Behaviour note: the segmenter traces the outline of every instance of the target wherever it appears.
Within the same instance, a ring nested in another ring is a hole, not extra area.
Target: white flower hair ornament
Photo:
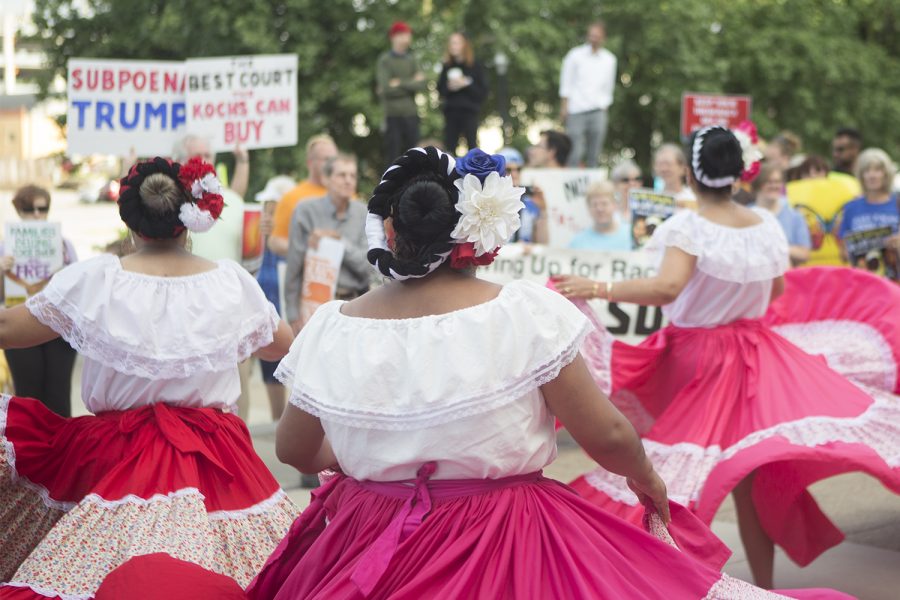
[[[450,236],[459,243],[473,243],[476,257],[487,253],[494,252],[513,235],[520,225],[520,212],[524,206],[521,200],[524,188],[514,186],[510,176],[501,176],[497,171],[491,171],[483,181],[474,175],[468,174],[454,183],[460,191],[460,199],[455,207],[462,215]]]
[[[692,169],[698,181],[708,187],[719,188],[733,184],[739,179],[743,181],[752,181],[758,173],[763,155],[758,145],[758,137],[756,127],[751,121],[743,121],[734,129],[729,130],[721,126],[709,126],[698,131],[694,138],[691,151]],[[741,146],[743,169],[739,177],[730,175],[716,178],[705,173],[700,162],[700,155],[705,137],[713,130],[731,131]]]
[[[184,188],[191,196],[191,200],[182,204],[179,210],[179,219],[189,231],[199,233],[208,231],[215,223],[224,208],[224,200],[222,196],[223,188],[217,177],[213,166],[198,157],[193,157],[179,169],[179,180]]]

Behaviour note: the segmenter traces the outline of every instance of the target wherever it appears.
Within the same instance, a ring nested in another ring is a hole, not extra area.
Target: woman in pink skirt
[[[757,585],[772,586],[775,542],[799,565],[805,565],[844,537],[819,509],[806,487],[820,479],[859,470],[879,479],[890,489],[900,494],[900,402],[892,395],[897,382],[895,355],[898,328],[896,294],[869,280],[862,282],[839,273],[826,284],[820,269],[797,276],[795,283],[825,295],[797,309],[797,302],[784,302],[770,321],[791,329],[789,323],[806,322],[805,329],[794,329],[793,336],[821,342],[823,306],[833,299],[831,314],[873,322],[875,327],[832,325],[825,337],[840,335],[855,358],[831,350],[829,360],[856,379],[851,381],[770,329],[762,320],[771,301],[783,292],[788,264],[788,244],[778,222],[767,211],[747,209],[730,200],[732,185],[750,163],[734,133],[720,127],[701,129],[691,138],[691,183],[699,199],[698,212],[679,213],[659,227],[647,248],[659,256],[657,277],[612,283],[565,276],[553,280],[555,288],[576,302],[598,327],[582,348],[595,379],[636,428],[651,459],[668,486],[670,496],[709,524],[725,496],[733,491],[741,536]],[[590,298],[662,306],[671,324],[635,347],[613,340],[584,301]],[[600,468],[571,483],[582,495],[615,514],[639,522],[643,512],[621,477]],[[858,294],[875,289],[887,295],[870,298]]]
[[[136,252],[126,258],[104,255],[71,265],[54,276],[45,289],[17,308],[0,311],[0,347],[25,347],[62,337],[83,355],[82,397],[92,416],[60,418],[34,399],[0,395],[0,599],[91,599],[108,574],[133,558],[161,553],[232,579],[237,590],[247,585],[279,542],[298,512],[254,451],[247,427],[233,412],[240,391],[237,364],[253,353],[273,361],[286,354],[293,337],[251,275],[233,261],[208,262],[186,250],[187,232],[209,230],[221,213],[222,199],[212,166],[194,158],[183,166],[160,158],[136,164],[122,181],[118,211],[135,238]],[[167,577],[156,568],[155,577]]]
[[[678,505],[669,505],[664,488],[632,427],[598,389],[578,351],[592,326],[566,299],[530,282],[519,282],[502,287],[474,278],[474,267],[491,263],[498,248],[517,229],[521,193],[503,173],[503,160],[475,149],[459,162],[431,147],[408,150],[385,174],[368,205],[369,259],[389,282],[355,301],[324,304],[305,325],[276,374],[291,389],[290,404],[277,430],[279,458],[305,472],[340,470],[313,494],[313,499],[248,590],[252,599],[594,598],[781,598],[719,573],[728,553],[708,529]],[[555,417],[600,464],[623,477],[647,510],[643,527],[636,527],[587,502],[566,486],[542,476],[540,471],[556,457]],[[844,597],[821,590],[794,597]]]

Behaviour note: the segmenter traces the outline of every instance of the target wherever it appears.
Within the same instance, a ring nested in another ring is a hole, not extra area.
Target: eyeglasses
[[[521,171],[520,167],[516,166],[506,165],[505,169],[507,173],[517,173]]]
[[[642,181],[641,177],[637,176],[633,177],[623,177],[617,180],[620,182],[640,182]]]
[[[34,206],[30,209],[21,210],[26,214],[30,213],[37,214],[45,214],[49,212],[49,206]]]

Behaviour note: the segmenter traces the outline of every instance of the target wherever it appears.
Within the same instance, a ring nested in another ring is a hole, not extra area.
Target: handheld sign
[[[319,306],[334,299],[337,287],[337,282],[345,249],[343,242],[332,238],[321,238],[317,249],[308,249],[305,256],[301,294],[300,309],[301,322],[305,324]]]
[[[586,191],[591,184],[606,179],[606,171],[602,169],[528,169],[523,174],[523,182],[527,185],[533,185],[542,191],[546,204],[549,245],[559,248],[566,248],[575,235],[592,224],[592,219],[586,203]]]
[[[184,62],[106,60],[74,58],[68,61],[68,93],[67,134],[68,152],[72,154],[87,154],[102,153],[126,156],[133,150],[140,156],[169,156],[176,141],[185,134],[186,115],[184,91]]]
[[[628,195],[630,208],[632,216],[632,248],[637,249],[642,248],[649,240],[656,228],[675,213],[676,203],[674,195],[663,192],[658,192],[648,189],[631,189]]]
[[[297,106],[297,56],[293,54],[192,59],[186,60],[187,86],[187,108],[188,130],[192,133],[210,139],[213,151],[231,151],[239,144],[246,149],[296,146],[298,137]]]
[[[720,125],[730,128],[734,128],[742,122],[750,118],[752,100],[750,96],[740,95],[722,95],[687,92],[682,95],[681,116],[681,134],[683,138],[687,138],[696,130],[713,125]]]
[[[54,273],[62,268],[64,264],[63,242],[59,223],[40,221],[5,223],[5,254],[14,257],[15,262],[13,268],[5,274],[4,282],[5,303],[8,308],[20,304],[43,289]]]

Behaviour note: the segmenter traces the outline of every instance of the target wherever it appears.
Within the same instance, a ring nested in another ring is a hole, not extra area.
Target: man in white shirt
[[[614,54],[604,48],[606,33],[604,23],[599,21],[588,26],[587,43],[571,49],[564,59],[561,72],[559,93],[561,100],[560,116],[572,141],[572,151],[568,160],[568,166],[576,167],[582,164],[589,168],[597,167],[599,154],[606,136],[609,107],[612,103],[617,69],[617,60]]]

